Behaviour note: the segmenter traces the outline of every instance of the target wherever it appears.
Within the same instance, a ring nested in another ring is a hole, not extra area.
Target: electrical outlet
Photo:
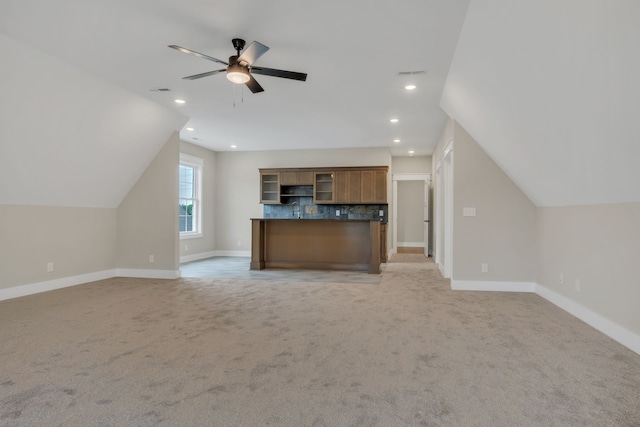
[[[486,263],[482,263],[481,266],[481,272],[486,273],[488,272],[488,264]]]
[[[335,214],[338,218],[340,215],[340,211],[341,210],[337,209]]]
[[[559,284],[563,284],[564,282],[564,277],[563,273],[560,273],[559,278]]]
[[[237,242],[237,246],[240,247],[241,247],[241,242],[239,239]]]
[[[384,216],[384,212],[383,210],[379,210],[379,217],[383,217]]]
[[[47,272],[53,272],[54,270],[54,263],[52,262],[48,262],[47,265]]]
[[[580,292],[581,290],[581,284],[580,279],[575,279],[575,288],[576,292]]]
[[[149,263],[153,264],[155,262],[155,258],[154,255],[149,255]]]

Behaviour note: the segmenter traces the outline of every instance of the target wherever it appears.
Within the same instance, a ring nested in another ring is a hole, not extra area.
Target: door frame
[[[397,220],[398,206],[397,201],[398,187],[397,185],[398,181],[420,181],[430,186],[431,180],[431,173],[402,173],[400,174],[392,174],[392,183],[393,187],[392,196],[392,214],[393,212],[392,230],[393,240],[392,245],[391,254],[397,253],[397,245],[398,241],[397,236]],[[428,236],[425,236],[425,243],[428,243]]]

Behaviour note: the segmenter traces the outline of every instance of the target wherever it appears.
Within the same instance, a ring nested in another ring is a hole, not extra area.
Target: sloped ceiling
[[[0,0],[0,30],[12,38],[130,91],[189,117],[188,127],[196,128],[193,132],[181,131],[184,140],[218,151],[384,147],[399,155],[407,155],[412,148],[418,156],[432,153],[446,117],[438,104],[469,0],[398,0],[385,2],[330,0],[319,1],[263,0]],[[176,44],[225,60],[234,53],[231,40],[234,36],[262,42],[271,48],[255,65],[309,73],[307,81],[301,82],[264,76],[256,77],[266,92],[252,95],[244,86],[235,87],[222,74],[192,81],[181,77],[223,68],[218,64],[168,49],[167,45]],[[426,71],[413,77],[398,76],[401,71]],[[410,93],[403,88],[408,83],[416,83],[417,89]],[[388,119],[397,115],[401,122],[393,126]],[[174,97],[188,101],[183,105],[173,104]],[[151,92],[157,88],[169,88],[172,92]]]
[[[121,201],[174,131],[181,128],[188,119],[180,114],[96,77],[76,67],[60,61],[19,42],[0,34],[0,152],[0,204],[93,207],[117,207]]]
[[[448,115],[457,120],[537,206],[556,206],[640,201],[640,119],[640,3],[632,0],[583,0],[541,1],[480,0],[471,2],[441,99],[441,105]]]

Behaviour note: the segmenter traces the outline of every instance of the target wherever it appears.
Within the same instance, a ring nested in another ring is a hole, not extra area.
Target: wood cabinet
[[[361,203],[361,171],[337,171],[334,173],[335,187],[335,203]]]
[[[363,170],[361,173],[361,203],[387,203],[387,174],[385,170]]]
[[[313,171],[286,171],[280,172],[280,185],[283,186],[308,185],[313,185],[314,181],[314,175]]]
[[[260,172],[260,203],[267,204],[276,204],[280,203],[280,189],[279,172]]]
[[[334,203],[334,172],[314,172],[314,203],[319,204],[323,204]]]
[[[292,197],[313,196],[314,204],[387,204],[387,166],[373,166],[368,167],[305,168],[296,168],[260,169],[260,191],[261,203],[289,203]]]

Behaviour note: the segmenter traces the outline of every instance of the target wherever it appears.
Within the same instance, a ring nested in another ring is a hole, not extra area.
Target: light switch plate
[[[476,216],[476,208],[474,207],[464,207],[463,210],[463,216],[468,217],[472,217]]]

